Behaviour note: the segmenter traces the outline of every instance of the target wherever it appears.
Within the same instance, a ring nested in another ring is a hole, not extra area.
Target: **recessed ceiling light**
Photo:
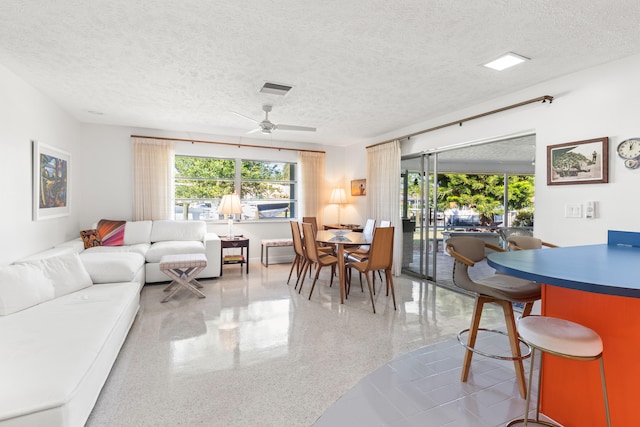
[[[525,61],[529,60],[529,58],[510,52],[508,52],[495,60],[488,63],[484,64],[484,66],[499,71],[503,70],[521,63]]]
[[[292,86],[274,83],[266,82],[260,90],[259,92],[264,93],[283,96],[287,94],[292,88]]]

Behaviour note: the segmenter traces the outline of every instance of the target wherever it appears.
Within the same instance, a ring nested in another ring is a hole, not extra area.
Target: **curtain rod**
[[[247,144],[239,143],[235,143],[211,141],[188,139],[175,138],[157,137],[137,135],[131,135],[132,138],[153,139],[171,141],[196,143],[213,144],[233,146],[240,147],[269,149],[291,151],[303,152],[326,153],[326,152],[321,150],[301,149],[284,147],[264,146]]]
[[[405,135],[368,146],[365,148],[370,148],[391,142],[395,140],[409,139],[412,137],[436,130],[455,125],[461,126],[463,122],[469,121],[501,112],[533,103],[541,101],[543,103],[547,101],[552,104],[554,97],[552,96],[546,95],[532,99],[483,113],[437,126]]]

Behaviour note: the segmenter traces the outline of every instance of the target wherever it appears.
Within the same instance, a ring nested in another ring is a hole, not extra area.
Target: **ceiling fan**
[[[242,117],[252,121],[258,124],[258,128],[249,132],[250,133],[257,132],[259,131],[265,134],[269,134],[276,130],[306,131],[316,132],[316,128],[312,127],[300,126],[281,124],[276,124],[270,121],[268,116],[272,109],[272,105],[263,105],[262,109],[265,113],[265,119],[261,121],[256,120],[252,118],[236,112],[232,112]]]

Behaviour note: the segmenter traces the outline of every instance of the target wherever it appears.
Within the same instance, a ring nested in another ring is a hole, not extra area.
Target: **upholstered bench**
[[[293,238],[283,238],[281,239],[265,239],[261,240],[261,261],[264,266],[268,268],[268,251],[270,247],[282,247],[293,246]]]

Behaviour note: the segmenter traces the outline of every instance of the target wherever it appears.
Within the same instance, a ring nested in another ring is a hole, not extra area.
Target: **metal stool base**
[[[539,420],[527,420],[527,426],[532,425],[544,426],[549,427],[562,427],[557,424]],[[522,419],[518,419],[510,421],[505,427],[512,427],[517,425],[520,424],[525,427],[525,420],[523,417]]]
[[[530,345],[518,337],[518,341],[522,344],[528,349],[527,353],[520,356],[521,357],[511,356],[504,356],[496,355],[484,352],[473,347],[468,346],[461,337],[470,331],[469,327],[460,331],[457,335],[458,342],[464,347],[468,350],[474,353],[479,354],[486,357],[501,360],[512,361],[523,360],[531,356],[532,349]],[[478,328],[477,331],[481,331],[500,334],[509,337],[509,334],[505,332],[497,330],[482,328]]]

